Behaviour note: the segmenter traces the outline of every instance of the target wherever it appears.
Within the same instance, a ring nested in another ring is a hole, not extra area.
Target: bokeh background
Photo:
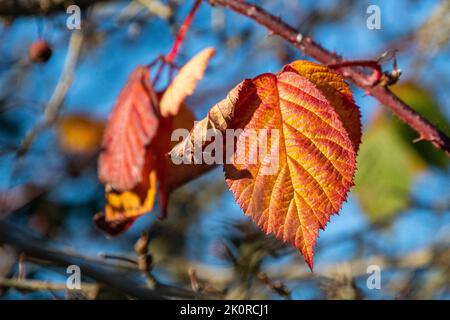
[[[449,158],[426,142],[412,143],[417,135],[361,90],[353,87],[355,99],[361,110],[364,132],[359,156],[356,184],[339,214],[332,217],[325,231],[321,231],[316,249],[315,270],[311,272],[298,252],[263,234],[243,213],[226,187],[221,167],[179,189],[171,198],[168,218],[162,222],[157,219],[158,209],[142,217],[125,233],[113,238],[106,237],[92,222],[93,215],[104,208],[104,191],[96,176],[97,156],[102,129],[117,96],[132,70],[138,65],[147,64],[159,55],[168,53],[178,29],[194,1],[136,0],[132,1],[105,1],[83,9],[82,31],[84,43],[73,74],[74,78],[57,116],[37,134],[25,152],[21,148],[28,133],[45,119],[44,111],[62,74],[72,31],[66,28],[67,14],[1,16],[0,40],[0,222],[19,226],[22,232],[44,239],[46,245],[90,259],[102,260],[120,269],[127,269],[145,284],[145,279],[122,259],[106,257],[111,254],[134,260],[133,246],[142,231],[149,231],[153,266],[152,275],[159,281],[191,290],[190,270],[195,270],[200,283],[226,298],[311,299],[450,299],[450,183]],[[418,0],[378,1],[278,0],[255,2],[299,29],[302,34],[309,34],[326,48],[351,59],[375,59],[388,50],[397,49],[397,61],[402,73],[399,83],[392,87],[397,94],[446,133],[450,135],[450,1]],[[199,119],[240,80],[266,72],[277,72],[284,64],[297,59],[308,59],[285,42],[248,19],[232,12],[202,3],[175,63],[181,65],[204,47],[215,46],[217,52],[195,94],[186,102]],[[9,245],[0,245],[0,278],[35,280],[47,283],[66,283],[66,269],[28,257]],[[73,294],[60,290],[12,288],[0,283],[0,299],[53,299],[74,298]],[[53,50],[52,58],[45,64],[32,63],[28,57],[29,46],[39,38],[45,39]],[[367,8],[372,3],[381,8],[381,30],[369,30],[366,26]],[[381,267],[381,289],[369,290],[366,285],[370,264]],[[127,297],[124,293],[103,285],[94,295],[81,294],[78,298]],[[385,70],[392,69],[392,59],[385,62]],[[95,283],[96,279],[88,277],[82,281]],[[168,79],[160,79],[162,87]]]

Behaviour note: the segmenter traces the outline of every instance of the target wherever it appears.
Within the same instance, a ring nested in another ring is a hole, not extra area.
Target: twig
[[[193,18],[199,7],[201,3],[201,0],[196,0],[191,10],[185,20],[180,30],[179,31],[172,48],[168,55],[166,57],[166,62],[171,64],[174,60],[183,41],[185,37],[186,33],[190,26],[192,22]]]
[[[13,288],[20,290],[31,291],[69,291],[66,283],[52,283],[43,281],[35,280],[23,280],[4,278],[0,278],[0,287],[4,287]],[[94,283],[81,283],[81,289],[75,291],[82,291],[86,293],[88,297],[92,299],[96,297],[99,290],[99,285]]]
[[[192,22],[193,18],[199,7],[201,3],[201,0],[196,0],[188,15],[185,19],[176,37],[173,45],[169,53],[164,57],[164,61],[160,64],[155,77],[154,84],[156,87],[156,84],[159,80],[163,70],[166,65],[168,65],[172,68],[169,70],[172,70],[173,63],[184,40],[186,34]]]
[[[343,76],[351,80],[358,86],[363,89],[369,94],[378,100],[412,128],[418,132],[420,140],[426,140],[431,142],[435,147],[444,151],[450,156],[450,138],[438,129],[389,90],[388,86],[374,85],[370,75],[361,72],[356,66],[349,66],[341,69]],[[279,18],[267,12],[259,6],[253,5],[241,0],[207,0],[212,5],[218,5],[226,7],[242,15],[249,17],[261,25],[266,27],[270,32],[283,38],[291,43],[305,54],[315,59],[324,64],[338,64],[347,61],[340,56],[325,49],[310,37],[303,36],[296,29],[284,22]]]
[[[207,298],[201,295],[182,288],[164,284],[157,284],[154,289],[148,288],[135,277],[136,274],[128,271],[122,272],[79,256],[49,247],[45,240],[38,238],[32,236],[30,230],[23,230],[9,223],[0,220],[0,242],[9,244],[23,252],[29,257],[50,261],[59,266],[66,267],[70,265],[78,265],[84,275],[94,279],[106,285],[117,289],[133,298],[142,299],[158,299],[181,298],[187,298],[191,299],[198,298]]]
[[[74,78],[74,73],[77,62],[80,55],[83,41],[83,34],[79,31],[74,31],[71,36],[68,49],[67,55],[65,60],[64,67],[59,80],[51,97],[45,108],[43,119],[27,133],[17,153],[17,157],[21,157],[26,154],[38,134],[39,134],[44,130],[52,125],[57,119],[61,107]]]
[[[266,273],[262,272],[261,271],[258,275],[258,279],[266,286],[275,293],[289,300],[291,299],[291,291],[280,281],[274,281],[268,277]]]

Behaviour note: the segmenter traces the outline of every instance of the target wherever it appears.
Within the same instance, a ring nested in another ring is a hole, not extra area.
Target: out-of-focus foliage
[[[425,163],[415,152],[410,143],[406,142],[397,130],[395,125],[391,118],[382,113],[370,125],[370,126],[363,134],[361,147],[357,159],[358,167],[355,184],[355,191],[365,212],[372,221],[384,219],[407,208],[409,204],[411,187],[414,176],[425,168]]]
[[[443,131],[446,135],[450,135],[450,124],[448,120],[441,110],[441,106],[437,104],[430,91],[413,82],[404,82],[393,87],[392,90],[411,107]],[[410,143],[418,137],[417,133],[403,122],[397,121],[395,125],[399,133],[406,142],[412,145],[415,151],[428,163],[443,168],[447,168],[449,161],[449,156],[433,147],[433,145],[427,142]]]
[[[104,122],[93,118],[86,114],[69,114],[71,115],[64,116],[60,118],[57,125],[58,133],[58,142],[60,147],[65,153],[72,154],[92,154],[98,151],[100,146],[104,127]]]

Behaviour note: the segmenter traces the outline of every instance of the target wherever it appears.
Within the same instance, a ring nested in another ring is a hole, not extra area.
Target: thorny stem
[[[450,138],[437,128],[389,90],[387,84],[379,83],[374,86],[373,75],[368,75],[359,70],[359,67],[350,65],[339,69],[343,76],[349,79],[388,108],[404,122],[416,131],[419,135],[419,140],[426,140],[431,142],[435,147],[444,151],[450,156]],[[288,41],[305,54],[326,65],[346,63],[346,60],[335,53],[328,51],[310,37],[301,35],[297,30],[283,21],[279,18],[267,12],[260,7],[241,0],[207,0],[212,5],[219,5],[230,9],[253,20],[259,24],[266,27],[271,33],[279,36]]]

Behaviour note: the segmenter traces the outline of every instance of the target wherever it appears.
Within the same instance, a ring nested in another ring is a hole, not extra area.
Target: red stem
[[[450,139],[446,135],[395,95],[386,86],[373,85],[373,78],[359,70],[358,66],[347,66],[340,69],[343,76],[349,79],[388,108],[402,120],[419,133],[420,140],[428,140],[437,148],[445,151],[450,157]],[[275,34],[290,42],[305,54],[314,58],[325,65],[347,63],[342,57],[325,49],[310,37],[304,37],[295,29],[277,17],[267,12],[258,6],[247,3],[241,0],[208,0],[211,5],[220,5],[228,8],[242,15],[249,17]]]
[[[380,63],[374,60],[347,60],[349,61],[344,61],[339,63],[331,64],[328,65],[329,68],[335,69],[339,69],[341,68],[354,66],[355,67],[365,67],[373,69],[374,73],[371,77],[373,82],[373,85],[377,84],[378,82],[381,78],[383,74],[382,69]]]
[[[184,22],[178,33],[173,46],[171,50],[167,56],[166,57],[166,62],[170,64],[171,63],[173,62],[185,37],[186,33],[190,26],[194,16],[199,7],[201,0],[196,0],[194,4]]]

